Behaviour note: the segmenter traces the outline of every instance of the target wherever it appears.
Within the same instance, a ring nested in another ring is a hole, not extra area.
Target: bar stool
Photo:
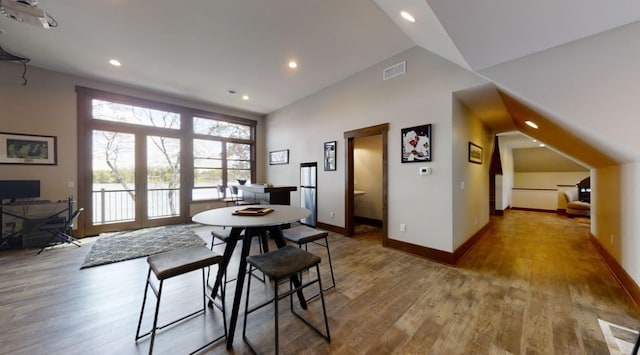
[[[251,278],[248,278],[243,330],[243,339],[247,343],[254,353],[258,353],[255,348],[246,335],[247,319],[249,314],[252,313],[273,302],[274,306],[275,332],[275,353],[279,354],[278,307],[278,301],[283,298],[289,296],[291,312],[300,319],[318,334],[330,342],[330,335],[321,280],[319,270],[320,257],[299,248],[291,246],[284,247],[261,255],[248,256],[246,260],[251,267],[254,267],[261,271],[274,281],[274,294],[273,298],[250,309],[249,305]],[[315,284],[318,283],[319,295],[321,300],[325,326],[325,332],[324,334],[306,318],[294,310],[293,303],[293,295],[298,291]],[[289,278],[315,266],[317,274],[316,278],[305,283],[301,283],[299,287],[293,287],[292,282],[289,282],[289,291],[280,294],[278,289],[279,281]]]
[[[323,291],[329,290],[335,287],[335,280],[328,240],[328,232],[310,227],[305,225],[299,225],[282,231],[284,239],[296,244],[301,248],[304,244],[306,251],[309,242],[326,248],[331,275],[332,282],[331,286],[327,287]],[[324,243],[320,242],[324,238]],[[309,299],[317,297],[316,295]]]
[[[152,354],[153,350],[154,342],[157,330],[162,329],[198,314],[206,312],[206,303],[207,299],[214,301],[207,293],[205,282],[205,269],[215,264],[219,264],[223,257],[214,253],[210,249],[205,246],[190,246],[192,247],[183,248],[157,254],[148,257],[147,260],[149,267],[140,315],[136,333],[136,342],[147,335],[151,335],[149,349],[149,354]],[[200,269],[202,270],[203,304],[202,309],[193,312],[178,319],[161,326],[157,324],[158,319],[160,302],[163,289],[164,281],[170,278],[188,273]],[[140,335],[140,332],[148,290],[150,287],[156,297],[156,303],[152,330]],[[215,339],[195,350],[191,354],[195,353],[220,340],[227,337],[226,317],[224,307],[224,301],[221,308],[224,333]],[[152,281],[151,275],[152,271],[159,283],[157,287]],[[224,287],[221,287],[223,300],[224,298]]]
[[[222,227],[216,228],[211,231],[211,237],[212,235],[211,244],[211,251],[216,246],[226,244],[229,238],[230,238],[231,228]],[[264,251],[263,243],[267,243],[267,236],[260,234],[260,238],[259,249],[261,255]],[[225,283],[229,283],[235,281],[235,278],[231,279],[227,278],[226,271],[225,273]],[[265,281],[264,275],[261,277],[252,273],[252,277],[253,276],[257,278],[264,283]],[[244,230],[239,237],[242,241],[245,232]],[[209,272],[207,275],[207,284],[209,284]],[[215,240],[219,240],[221,242],[216,243]]]

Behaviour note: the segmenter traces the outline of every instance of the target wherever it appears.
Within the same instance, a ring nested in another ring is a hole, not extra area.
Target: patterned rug
[[[80,269],[122,261],[146,256],[162,252],[194,245],[202,245],[206,244],[204,240],[193,231],[193,227],[188,225],[173,225],[171,226],[166,226],[142,229],[133,231],[127,231],[101,234],[92,247],[80,268]]]

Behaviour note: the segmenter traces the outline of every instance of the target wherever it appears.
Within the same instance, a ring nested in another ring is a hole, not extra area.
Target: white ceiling
[[[512,0],[508,1],[492,0],[473,1],[451,0],[206,0],[172,1],[148,0],[124,1],[40,0],[37,6],[56,18],[59,27],[48,30],[25,24],[0,16],[0,45],[7,51],[30,58],[33,66],[155,91],[189,99],[265,114],[270,113],[415,45],[419,45],[463,67],[478,70],[524,56],[632,22],[640,20],[640,2],[601,0]],[[399,18],[400,9],[411,11],[417,21],[411,24]],[[292,57],[300,62],[299,70],[291,71],[285,66]],[[106,63],[111,57],[122,61],[122,68],[115,68]],[[247,102],[241,99],[243,93],[251,97]],[[228,95],[227,90],[236,90],[238,95]],[[467,95],[467,101],[482,102]]]

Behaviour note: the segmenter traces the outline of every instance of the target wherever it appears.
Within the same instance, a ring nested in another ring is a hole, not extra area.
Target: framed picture
[[[401,129],[401,142],[402,146],[401,151],[401,163],[420,162],[430,162],[432,158],[432,153],[431,146],[432,148],[431,124]]]
[[[289,162],[289,150],[287,149],[285,150],[271,151],[269,154],[269,164],[272,165],[288,164]]]
[[[330,142],[324,142],[324,171],[336,171],[336,147],[337,141],[332,141]]]
[[[0,132],[0,164],[21,164],[44,165],[57,165],[56,140],[56,136],[46,136],[10,133]]]
[[[469,142],[468,149],[468,161],[472,163],[481,164],[482,164],[483,160],[483,148],[471,142]]]

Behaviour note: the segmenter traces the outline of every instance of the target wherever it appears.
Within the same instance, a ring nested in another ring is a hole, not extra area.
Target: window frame
[[[78,113],[78,147],[87,147],[87,133],[95,129],[117,130],[125,132],[138,129],[143,129],[150,134],[163,134],[180,139],[182,148],[181,159],[181,194],[184,198],[184,211],[188,211],[188,205],[196,203],[205,203],[220,200],[217,194],[211,198],[194,200],[192,195],[195,188],[194,169],[193,139],[220,141],[223,145],[222,165],[223,185],[227,186],[227,170],[226,143],[250,144],[250,172],[251,180],[255,182],[256,172],[256,130],[258,122],[255,120],[174,104],[84,87],[76,86]],[[157,110],[176,112],[180,115],[180,129],[173,129],[94,119],[92,115],[92,103],[93,99]],[[194,133],[193,122],[194,117],[216,120],[250,127],[250,139],[228,138]],[[79,148],[78,155],[78,177],[86,176],[92,170],[86,155],[91,153]],[[78,200],[80,203],[81,195]]]

